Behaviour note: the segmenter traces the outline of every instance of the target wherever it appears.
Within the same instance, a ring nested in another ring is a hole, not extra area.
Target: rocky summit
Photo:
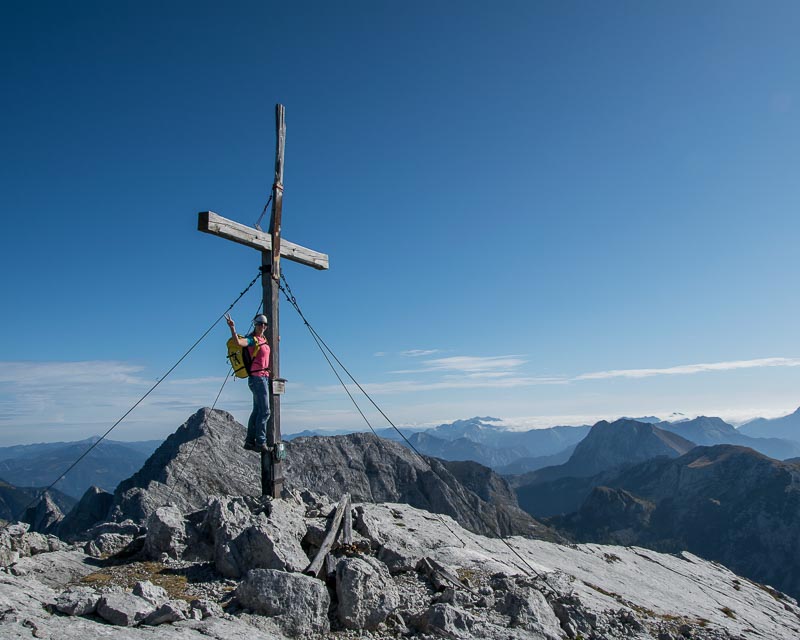
[[[492,538],[469,532],[452,519],[398,503],[346,503],[353,533],[331,545],[319,572],[306,571],[333,525],[335,506],[327,497],[308,491],[293,491],[283,499],[222,495],[209,497],[204,507],[184,517],[174,505],[157,508],[121,551],[89,555],[84,548],[28,531],[27,525],[10,525],[0,535],[0,638],[92,639],[96,638],[202,640],[309,638],[328,640],[366,638],[464,638],[558,640],[677,639],[720,640],[797,638],[800,633],[800,607],[795,600],[688,553],[668,555],[634,547],[591,545],[566,546],[522,537]]]
[[[113,496],[98,490],[87,493],[73,512],[58,524],[46,504],[31,520],[51,531],[62,525],[71,542],[32,530],[28,523],[11,523],[0,529],[0,638],[117,639],[216,640],[307,638],[322,640],[411,638],[432,639],[549,640],[695,639],[702,640],[787,639],[800,637],[800,607],[793,598],[684,551],[669,555],[641,548],[594,544],[567,545],[532,537],[543,533],[536,521],[520,516],[508,485],[487,468],[471,463],[447,463],[418,457],[398,445],[364,434],[330,438],[300,438],[290,446],[284,496],[279,499],[258,496],[258,457],[240,448],[245,429],[224,412],[201,410],[180,427]],[[653,505],[623,493],[621,511],[643,520]],[[607,492],[606,503],[619,500]]]
[[[369,434],[357,433],[332,437],[302,437],[287,443],[288,456],[285,468],[285,484],[288,489],[307,489],[336,498],[345,492],[350,492],[354,500],[376,502],[404,502],[430,511],[449,515],[468,529],[488,535],[526,534],[552,538],[554,534],[519,508],[514,493],[500,476],[476,463],[455,463],[419,456],[396,443]],[[260,493],[260,457],[242,449],[246,429],[225,411],[202,409],[196,413],[159,447],[136,474],[119,485],[114,495],[111,517],[114,521],[133,520],[141,523],[160,506],[171,503],[185,513],[201,508],[210,495],[256,495]]]

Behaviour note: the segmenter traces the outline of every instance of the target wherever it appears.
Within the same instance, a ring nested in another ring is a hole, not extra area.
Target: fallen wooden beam
[[[342,543],[345,545],[350,545],[353,543],[352,520],[352,510],[348,504],[348,508],[345,510],[342,534]]]
[[[345,493],[340,500],[333,517],[327,529],[326,535],[315,557],[303,573],[311,576],[318,577],[327,556],[329,554],[338,535],[344,514],[350,511],[350,493]]]

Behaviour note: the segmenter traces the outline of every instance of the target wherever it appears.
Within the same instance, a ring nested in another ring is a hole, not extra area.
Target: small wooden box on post
[[[285,136],[285,108],[279,103],[276,107],[276,149],[275,172],[272,190],[272,208],[268,233],[232,221],[209,211],[198,213],[198,230],[236,242],[261,251],[263,308],[268,320],[267,334],[270,347],[270,381],[269,390],[271,411],[267,429],[267,443],[272,453],[261,453],[261,472],[262,494],[277,498],[281,496],[283,487],[283,466],[279,451],[281,443],[280,397],[284,390],[285,381],[280,378],[280,352],[279,307],[281,258],[323,270],[329,267],[328,256],[281,239]]]

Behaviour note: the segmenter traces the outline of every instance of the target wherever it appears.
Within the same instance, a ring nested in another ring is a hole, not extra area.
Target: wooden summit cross
[[[281,496],[283,485],[283,464],[277,455],[276,444],[281,443],[280,410],[280,396],[284,391],[285,380],[280,378],[279,357],[279,318],[280,262],[281,257],[322,270],[328,268],[328,256],[281,239],[281,227],[285,135],[285,107],[279,103],[276,107],[276,153],[274,182],[272,188],[272,208],[268,233],[231,221],[210,211],[198,213],[198,230],[230,240],[261,251],[262,271],[263,308],[268,320],[268,339],[270,347],[270,366],[269,391],[271,411],[267,429],[267,444],[273,448],[273,453],[261,453],[261,472],[262,494],[277,497]]]

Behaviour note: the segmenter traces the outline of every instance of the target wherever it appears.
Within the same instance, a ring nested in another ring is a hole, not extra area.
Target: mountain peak
[[[588,476],[617,466],[630,464],[662,455],[676,457],[689,451],[694,447],[694,443],[678,435],[662,429],[652,424],[640,422],[632,419],[623,418],[613,422],[601,421],[594,425],[585,439],[578,444],[572,456],[567,464],[576,469],[580,469],[580,476]]]
[[[337,499],[348,491],[355,501],[378,502],[404,502],[435,512],[447,514],[471,530],[492,535],[530,534],[538,524],[518,507],[513,491],[496,473],[474,462],[456,464],[418,456],[399,444],[365,432],[325,437],[300,437],[287,442],[287,460],[284,466],[285,489],[308,489]],[[211,495],[259,496],[261,487],[259,457],[242,449],[246,429],[225,411],[200,409],[163,442],[138,473],[120,484],[115,492],[112,513],[115,520],[129,518],[141,522],[169,501],[185,513],[200,509]],[[467,480],[471,475],[483,478],[474,486],[494,487],[491,503],[480,497]]]

